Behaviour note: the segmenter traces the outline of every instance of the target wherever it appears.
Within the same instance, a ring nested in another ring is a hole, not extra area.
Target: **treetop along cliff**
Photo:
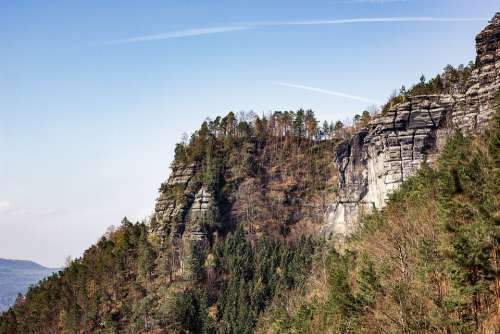
[[[65,269],[34,286],[11,309],[0,316],[0,333],[251,333],[348,332],[365,333],[498,332],[500,302],[499,277],[498,158],[500,101],[500,17],[499,13],[476,38],[477,58],[475,63],[456,69],[447,66],[443,74],[394,95],[381,113],[373,116],[366,112],[356,118],[352,127],[344,127],[341,122],[319,124],[311,110],[276,112],[266,116],[231,113],[203,123],[199,130],[176,146],[171,175],[161,186],[151,221],[133,224],[125,218],[117,229],[111,230]],[[329,242],[316,236],[320,233],[347,236],[340,255]]]

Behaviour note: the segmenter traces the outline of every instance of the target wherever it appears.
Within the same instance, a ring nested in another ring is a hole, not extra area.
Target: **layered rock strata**
[[[193,164],[185,165],[177,164],[172,166],[172,172],[166,183],[163,183],[160,189],[160,194],[156,202],[154,214],[154,219],[159,223],[157,233],[162,234],[165,232],[160,230],[163,226],[163,222],[173,222],[182,220],[194,199],[194,188],[191,181],[195,173],[197,167]]]
[[[398,188],[409,177],[415,174],[423,162],[432,163],[443,146],[449,134],[455,130],[460,130],[466,133],[479,130],[485,127],[495,110],[495,98],[500,86],[500,14],[497,14],[486,28],[476,36],[476,65],[469,82],[465,94],[418,96],[410,98],[408,102],[397,105],[384,114],[376,115],[366,128],[359,131],[351,139],[340,144],[335,151],[335,162],[339,170],[339,189],[337,202],[331,205],[327,211],[322,232],[326,237],[334,233],[344,236],[351,234],[357,227],[361,215],[370,211],[374,208],[382,208],[389,194]]]
[[[151,225],[152,233],[158,236],[163,248],[170,248],[171,257],[167,260],[172,271],[171,278],[180,277],[190,279],[191,272],[187,261],[191,255],[192,246],[197,243],[207,242],[208,234],[205,223],[210,219],[215,203],[213,196],[196,177],[198,169],[195,164],[185,164],[177,163],[172,166],[172,171],[169,178],[161,187],[159,196],[156,203]]]

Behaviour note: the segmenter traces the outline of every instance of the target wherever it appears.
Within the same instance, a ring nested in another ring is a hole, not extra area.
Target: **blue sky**
[[[241,110],[260,112],[311,107],[322,120],[346,120],[376,101],[384,101],[393,89],[416,82],[421,74],[432,77],[448,63],[456,65],[474,59],[474,37],[499,8],[497,1],[441,0],[237,1],[49,1],[2,1],[0,12],[0,257],[31,259],[50,266],[60,266],[67,255],[78,256],[112,224],[118,225],[124,215],[136,221],[152,211],[159,184],[168,176],[174,146],[184,132],[193,132],[205,118]],[[474,20],[451,21],[442,18],[478,18]],[[358,22],[337,22],[337,20],[363,19]],[[374,18],[386,18],[381,22],[366,22]],[[336,96],[336,91],[355,98]]]

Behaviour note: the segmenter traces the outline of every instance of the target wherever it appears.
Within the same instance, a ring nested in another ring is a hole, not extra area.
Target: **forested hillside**
[[[301,289],[294,292],[289,300],[276,299],[263,318],[257,332],[262,333],[498,333],[500,329],[500,154],[500,106],[497,111],[491,128],[477,136],[464,137],[460,132],[455,133],[445,147],[435,167],[425,166],[413,177],[403,184],[402,188],[390,196],[386,207],[363,218],[362,228],[345,243],[340,244],[333,240],[313,267],[317,274],[311,278],[305,291]],[[500,91],[497,95],[497,107],[500,105]]]
[[[312,110],[278,111],[260,116],[250,113],[233,114],[206,120],[197,131],[177,144],[171,174],[161,186],[151,219],[134,223],[125,218],[66,268],[34,286],[7,311],[0,316],[0,333],[411,333],[500,333],[500,219],[499,215],[500,159],[500,13],[477,39],[478,60],[456,69],[448,65],[442,74],[394,93],[376,116],[364,110],[346,125],[339,121],[319,123]],[[345,207],[372,205],[369,210],[350,218],[342,210],[342,223],[351,218],[361,219],[348,234],[320,234],[330,208],[357,191],[356,201],[345,201]],[[381,180],[382,187],[392,187],[382,209],[361,200]],[[368,174],[378,168],[377,180],[369,183]],[[373,151],[382,158],[373,164]],[[370,144],[378,150],[364,150]]]
[[[75,333],[79,332],[126,333],[251,333],[261,313],[276,296],[284,295],[294,287],[302,286],[310,270],[314,253],[324,243],[314,236],[320,224],[324,207],[334,194],[335,170],[331,163],[333,147],[345,131],[341,123],[335,125],[326,123],[320,128],[312,110],[293,112],[277,112],[265,117],[229,114],[225,117],[204,123],[189,139],[176,147],[174,166],[196,166],[190,181],[195,193],[204,188],[213,197],[211,207],[201,216],[193,215],[193,210],[160,222],[155,217],[149,222],[132,223],[124,218],[119,227],[111,230],[63,271],[48,278],[29,290],[26,296],[0,318],[0,333]],[[193,202],[195,198],[185,195],[189,191],[164,183],[159,192],[178,203]],[[180,241],[181,246],[173,247],[183,231],[186,237]]]
[[[273,123],[283,113],[275,113],[268,119],[257,119],[231,137],[213,134],[207,121],[188,143],[180,144],[176,151],[176,162],[189,163],[199,158],[206,167],[201,170],[205,173],[215,168],[207,162],[207,138],[220,149],[219,154],[210,149],[210,157],[222,166],[218,170],[235,170],[242,174],[224,174],[223,201],[230,209],[219,215],[214,225],[205,220],[215,236],[201,242],[192,243],[183,267],[190,274],[172,278],[171,248],[165,248],[147,222],[133,224],[125,218],[116,230],[111,230],[66,269],[43,281],[0,318],[0,333],[74,333],[78,332],[127,333],[249,333],[255,331],[266,333],[337,332],[400,332],[411,333],[434,332],[472,332],[494,327],[498,322],[499,283],[497,258],[499,250],[498,179],[500,132],[498,122],[489,130],[478,136],[465,137],[458,132],[447,145],[435,168],[425,167],[390,198],[387,208],[364,218],[364,228],[346,243],[325,242],[314,237],[316,212],[302,203],[322,203],[321,199],[334,183],[335,170],[327,173],[332,146],[338,141],[333,134],[347,129],[326,127],[323,133],[316,128],[314,137],[292,126],[279,128]],[[283,191],[287,199],[276,203],[275,177],[281,185],[283,174],[291,185]],[[238,195],[242,186],[250,182],[257,183],[263,188]],[[264,124],[264,133],[257,132],[259,122]],[[251,151],[244,160],[238,155]]]

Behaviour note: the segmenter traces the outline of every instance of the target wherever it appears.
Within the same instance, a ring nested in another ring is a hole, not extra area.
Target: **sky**
[[[124,216],[134,221],[145,218],[152,212],[160,183],[169,176],[174,147],[184,133],[193,133],[204,119],[234,111],[253,111],[259,114],[275,110],[313,109],[320,120],[332,121],[349,119],[369,106],[384,102],[394,89],[416,82],[422,73],[429,78],[439,73],[445,65],[467,63],[475,58],[474,37],[500,7],[497,0],[330,0],[302,1],[290,0],[260,1],[221,0],[145,1],[19,1],[0,2],[0,258],[30,259],[51,267],[61,266],[67,256],[78,257],[112,225],[118,225]]]

